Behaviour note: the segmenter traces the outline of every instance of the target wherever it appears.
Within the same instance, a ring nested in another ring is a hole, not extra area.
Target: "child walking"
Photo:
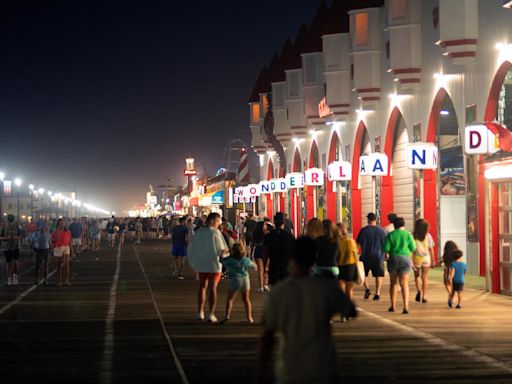
[[[461,309],[462,294],[464,286],[464,277],[467,270],[467,266],[465,262],[462,261],[463,253],[462,251],[458,249],[452,252],[452,256],[453,260],[451,266],[450,275],[452,282],[453,291],[452,292],[452,303],[456,292],[457,294],[457,303],[456,308]]]
[[[238,292],[241,293],[246,312],[248,323],[254,323],[254,320],[252,316],[252,307],[250,299],[250,281],[248,272],[249,268],[256,269],[256,264],[247,257],[245,255],[245,248],[239,243],[235,243],[232,248],[230,257],[223,259],[222,262],[226,267],[229,280],[229,287],[225,313],[225,319],[221,321],[221,324],[226,323],[230,318],[235,298]]]
[[[451,278],[450,274],[451,272],[451,266],[452,262],[453,252],[458,249],[458,247],[455,242],[451,241],[447,241],[445,244],[442,258],[442,262],[444,266],[444,273],[443,280],[445,288],[448,294],[448,305],[450,308],[453,306],[452,297],[453,290]]]

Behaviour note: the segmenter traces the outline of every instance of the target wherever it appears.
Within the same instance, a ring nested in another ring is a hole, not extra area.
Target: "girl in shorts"
[[[427,303],[428,272],[432,264],[432,260],[434,259],[434,242],[432,237],[428,231],[429,229],[429,223],[423,219],[418,219],[415,223],[413,233],[416,249],[413,253],[413,268],[417,293],[414,301],[418,302]]]
[[[66,227],[62,218],[57,221],[56,228],[51,237],[52,241],[53,249],[53,253],[56,259],[57,263],[57,272],[59,277],[58,284],[60,286],[62,285],[63,275],[64,275],[66,285],[69,286],[71,285],[69,280],[70,276],[70,266],[69,262],[70,256],[71,232]]]
[[[251,268],[256,269],[256,264],[247,257],[245,255],[245,250],[241,243],[235,243],[232,248],[231,256],[222,260],[222,263],[226,266],[229,279],[229,287],[225,313],[225,319],[220,323],[222,324],[226,323],[230,318],[235,298],[238,292],[241,293],[246,312],[248,323],[254,323],[252,315],[252,307],[250,299],[250,282],[248,270]]]
[[[258,293],[263,293],[269,291],[268,282],[268,274],[265,272],[268,270],[267,261],[264,257],[264,251],[263,253],[264,243],[264,238],[269,232],[267,224],[263,221],[259,221],[256,225],[253,235],[254,253],[254,258],[256,262],[258,271],[258,278],[260,287],[258,289]]]

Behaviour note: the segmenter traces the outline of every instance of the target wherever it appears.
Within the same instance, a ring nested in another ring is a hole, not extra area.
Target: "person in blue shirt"
[[[245,307],[248,323],[254,323],[252,315],[252,307],[250,299],[250,282],[248,270],[251,268],[256,270],[256,264],[247,257],[243,246],[239,243],[235,243],[232,248],[231,256],[221,260],[222,264],[226,267],[229,280],[229,287],[225,313],[225,319],[221,321],[221,324],[226,323],[230,318],[235,298],[239,291],[242,295],[242,299]]]
[[[463,256],[463,252],[457,249],[453,251],[452,256],[453,261],[451,265],[450,275],[452,282],[452,288],[453,286],[451,301],[453,302],[454,295],[457,293],[457,303],[456,308],[461,309],[462,294],[464,286],[464,277],[466,273],[467,269],[466,263],[462,261]],[[451,303],[449,303],[451,308]]]
[[[180,280],[184,280],[183,271],[184,262],[183,258],[187,256],[188,236],[188,229],[186,225],[186,217],[181,217],[179,220],[179,224],[173,227],[171,232],[172,238],[172,254],[175,258],[174,270],[174,277]]]

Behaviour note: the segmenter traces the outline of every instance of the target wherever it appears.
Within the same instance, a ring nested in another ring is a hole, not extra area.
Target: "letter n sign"
[[[436,170],[438,162],[438,150],[436,146],[432,144],[420,143],[415,143],[408,146],[406,152],[407,166],[411,169],[429,169]]]

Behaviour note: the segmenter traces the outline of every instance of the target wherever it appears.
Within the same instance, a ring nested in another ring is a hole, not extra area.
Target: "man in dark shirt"
[[[174,267],[175,268],[174,275],[177,279],[181,280],[185,279],[182,274],[183,268],[183,258],[187,256],[187,249],[188,229],[186,225],[186,217],[181,217],[179,220],[179,225],[174,226],[172,229],[172,254],[175,258],[175,262]]]
[[[367,278],[370,270],[376,281],[376,291],[373,300],[379,301],[384,275],[385,275],[384,264],[384,245],[386,238],[386,233],[381,227],[377,226],[377,217],[375,213],[369,213],[367,216],[368,220],[368,224],[366,227],[362,228],[357,238],[357,242],[362,249],[361,260],[363,262],[365,270],[365,275]],[[365,291],[364,298],[368,299],[371,294],[367,281],[365,277],[364,287],[365,285]]]
[[[284,229],[285,223],[284,213],[278,212],[274,217],[275,230],[267,234],[264,239],[264,243],[263,254],[264,260],[268,260],[268,268],[269,284],[274,285],[288,276],[288,261],[294,251],[294,246],[295,240],[293,236]]]
[[[244,226],[246,229],[245,235],[246,241],[246,246],[247,244],[250,248],[250,253],[249,257],[253,255],[254,245],[253,237],[254,235],[254,231],[256,228],[257,222],[256,222],[253,217],[253,213],[248,213],[248,217],[244,224]]]
[[[294,229],[293,222],[289,219],[287,214],[286,213],[284,214],[285,220],[285,227],[284,229],[288,232],[292,234]]]

